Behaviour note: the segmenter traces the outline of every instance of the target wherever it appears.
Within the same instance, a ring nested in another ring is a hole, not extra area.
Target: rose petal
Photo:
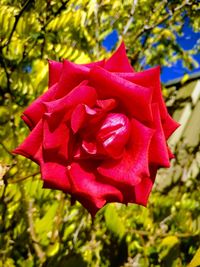
[[[123,105],[122,109],[127,110],[130,114],[144,123],[152,121],[152,116],[150,106],[151,101],[152,93],[151,89],[138,85],[121,78],[114,74],[110,73],[103,69],[99,67],[94,67],[90,72],[90,77],[89,82],[94,86],[97,91],[98,95],[102,98],[108,98],[112,97],[117,99]]]
[[[45,111],[45,108],[43,104],[45,102],[52,101],[50,100],[54,99],[55,93],[57,89],[57,83],[51,87],[42,95],[35,100],[32,104],[28,106],[23,113],[23,119],[30,129],[33,129],[42,117]]]
[[[102,100],[97,100],[97,104],[102,110],[108,112],[106,111],[110,111],[117,107],[117,103],[118,104],[116,100],[112,98],[108,99]]]
[[[150,87],[153,93],[152,96],[152,100],[153,104],[154,102],[158,103],[160,111],[161,117],[162,119],[166,119],[165,118],[168,113],[163,99],[161,90],[160,73],[160,68],[159,66],[157,67],[151,68],[147,70],[141,72],[129,73],[118,73],[119,76],[135,84],[137,84],[144,87]]]
[[[34,126],[30,119],[25,115],[21,115],[22,120],[24,121],[29,128],[31,131]]]
[[[156,175],[157,171],[157,167],[153,165],[151,166],[150,167],[150,177],[146,177],[143,179],[142,179],[141,183],[137,184],[134,188],[134,201],[130,201],[131,199],[128,201],[131,202],[136,203],[141,205],[146,206],[147,204],[148,199],[151,192]]]
[[[97,135],[97,140],[101,145],[102,143],[103,147],[110,157],[117,158],[123,153],[124,149],[125,146],[128,141],[130,133],[130,124],[128,119],[125,115],[117,113],[111,113],[107,115],[100,128]]]
[[[86,127],[91,131],[83,131],[80,133],[83,140],[82,143],[82,149],[89,154],[94,155],[98,154],[98,156],[103,155],[108,155],[115,158],[121,156],[124,149],[124,147],[128,140],[129,136],[129,121],[127,117],[123,114],[111,113],[106,116],[104,120],[102,120],[101,111],[97,112],[93,109],[91,109],[85,105],[78,105],[74,110],[71,117],[71,124],[72,128],[75,133],[80,129]]]
[[[33,129],[38,122],[41,118],[45,110],[43,103],[46,102],[57,99],[60,97],[62,97],[72,90],[76,86],[86,79],[89,71],[89,68],[79,65],[73,63],[65,60],[63,63],[53,61],[49,61],[50,74],[49,83],[53,85],[42,95],[35,100],[23,113],[24,114],[23,119],[30,129]],[[53,83],[58,80],[59,79],[59,83]],[[55,78],[53,72],[55,69]],[[62,69],[60,68],[62,63]],[[60,80],[59,78],[60,74]]]
[[[133,185],[123,185],[121,188],[123,195],[124,196],[123,203],[127,204],[130,203],[134,203],[145,206],[147,205],[147,202],[153,186],[157,170],[158,169],[157,166],[151,165],[149,167],[150,172],[150,176],[144,176],[141,181],[137,184],[132,186]]]
[[[169,157],[169,159],[173,159],[175,157],[173,153],[171,151],[169,147],[167,146],[168,153]]]
[[[82,147],[85,151],[86,152],[91,155],[93,155],[97,154],[97,146],[95,142],[92,142],[84,140],[82,142]]]
[[[73,88],[77,86],[83,81],[88,79],[89,72],[89,68],[83,65],[79,65],[66,60],[63,61],[63,66],[62,71],[58,84],[58,88],[56,92],[55,98],[57,99],[62,97],[68,94]]]
[[[70,193],[71,191],[71,185],[70,185],[67,173],[67,169],[65,165],[62,165],[58,163],[54,162],[45,162],[41,164],[42,181],[43,179],[44,183],[44,185],[43,183],[44,188],[48,188],[60,190],[64,191],[66,193]]]
[[[95,66],[97,66],[104,67],[105,61],[104,59],[99,61],[93,62],[92,62],[84,64],[79,64],[82,65],[90,69],[91,69]]]
[[[43,120],[43,152],[45,153],[44,157],[49,159],[51,158],[53,159],[57,157],[62,160],[63,164],[68,160],[68,153],[69,131],[68,127],[64,121],[62,121],[57,127],[57,122],[55,128],[53,124],[51,121],[51,117],[45,116]]]
[[[169,167],[170,165],[169,158],[166,141],[162,126],[161,121],[158,104],[154,103],[153,105],[152,103],[152,108],[154,120],[154,126],[156,130],[151,141],[150,149],[149,154],[149,158],[150,162],[156,165],[165,167]]]
[[[159,109],[163,127],[164,132],[167,139],[168,139],[171,134],[181,125],[174,121],[168,113],[164,100],[162,96],[161,86],[160,79],[160,66],[153,68],[140,72],[130,73],[118,73],[119,76],[127,80],[145,87],[151,87],[153,91],[152,102],[152,103],[156,102],[159,106]]]
[[[71,127],[74,133],[77,133],[79,129],[83,126],[86,119],[86,115],[85,106],[81,104],[79,104],[73,111],[71,117]]]
[[[103,67],[105,63],[105,60],[98,61],[85,64],[76,64],[66,60],[64,62],[64,68],[62,71],[63,66],[63,62],[59,62],[51,60],[48,60],[49,66],[49,87],[58,82],[63,70],[65,73],[65,75],[69,75],[75,69],[79,74],[79,70],[81,75],[88,71],[84,68],[81,68],[81,66],[91,69],[92,68],[95,66],[99,66]],[[68,85],[66,86],[69,86],[69,82]],[[85,79],[84,77],[83,81]],[[62,78],[63,80],[63,77]]]
[[[87,125],[88,128],[95,127],[97,127],[98,121],[102,119],[106,112],[110,111],[116,107],[117,103],[115,99],[107,99],[105,100],[98,100],[96,101],[97,107],[91,108],[88,106],[84,104],[80,104],[76,106],[76,107],[73,111],[71,117],[71,126],[74,133],[76,133],[83,127]]]
[[[13,153],[22,155],[23,156],[27,158],[29,158],[39,164],[41,160],[41,156],[40,149],[42,143],[43,135],[43,124],[41,119],[40,121],[36,126],[30,133],[28,137],[23,141],[23,143],[14,150]]]
[[[88,106],[83,104],[80,104],[76,106],[76,107],[73,111],[71,117],[71,127],[74,133],[78,132],[79,129],[83,127],[86,123],[87,119],[89,119],[89,117],[96,115],[97,112],[93,109],[89,108]]]
[[[49,66],[49,87],[50,87],[59,81],[60,77],[62,72],[63,64],[62,62],[52,61],[54,60],[48,60]]]
[[[80,197],[80,200],[85,207],[89,210],[90,213],[94,216],[98,210],[106,204],[106,202],[117,201],[121,202],[123,197],[120,191],[116,188],[110,185],[104,183],[100,181],[100,178],[95,173],[95,169],[93,165],[89,166],[88,164],[81,163],[83,164],[81,165],[77,163],[72,163],[68,169],[69,177],[72,187],[72,192],[76,197]]]
[[[116,186],[124,185],[133,186],[139,183],[144,177],[149,176],[149,165],[148,158],[150,142],[153,136],[154,130],[148,128],[133,118],[131,121],[131,129],[130,140],[125,152],[123,156],[120,160],[107,160],[102,164],[97,169],[100,174],[106,177],[112,183],[116,184]]]
[[[165,120],[162,121],[162,125],[166,140],[167,139],[172,135],[172,133],[181,125],[178,123],[168,114],[165,119]]]
[[[104,68],[109,71],[114,72],[130,72],[132,73],[134,71],[130,63],[129,62],[126,52],[126,50],[124,42],[122,42],[120,46],[118,48],[113,54],[105,63]]]
[[[96,102],[97,96],[96,92],[94,88],[86,85],[87,83],[87,81],[83,81],[83,82],[73,89],[72,91],[62,98],[49,102],[45,102],[44,104],[48,113],[55,113],[61,111],[62,111],[64,115],[64,111],[71,109],[75,107],[79,104],[85,104],[89,106],[93,106]]]

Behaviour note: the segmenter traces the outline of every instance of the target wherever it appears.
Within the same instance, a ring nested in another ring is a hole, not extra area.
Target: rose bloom
[[[160,73],[160,68],[156,67],[140,72],[134,72],[127,58],[124,43],[122,43],[115,53],[107,60],[80,65],[65,60],[61,62],[49,61],[49,89],[32,103],[24,112],[22,118],[29,127],[31,132],[22,144],[14,150],[14,153],[20,154],[36,162],[40,167],[44,187],[61,190],[66,193],[71,195],[73,199],[78,200],[93,215],[108,202],[135,203],[145,206],[152,188],[158,168],[163,167],[169,167],[169,161],[173,156],[168,147],[166,141],[178,126],[168,113],[161,94]]]

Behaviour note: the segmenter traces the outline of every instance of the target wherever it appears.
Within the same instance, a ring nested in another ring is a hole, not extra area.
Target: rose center
[[[121,113],[108,113],[100,111],[95,110],[92,114],[89,109],[84,107],[83,105],[82,109],[76,109],[77,113],[74,120],[72,122],[73,130],[77,132],[78,141],[76,146],[74,148],[74,157],[78,159],[78,158],[93,157],[99,159],[106,157],[116,158],[120,158],[123,154],[124,149],[129,140],[130,132],[130,124],[129,120],[127,116]]]
[[[96,139],[98,144],[102,146],[106,153],[110,156],[114,158],[117,158],[121,156],[123,152],[124,148],[128,141],[130,133],[130,124],[129,120],[124,114],[116,113],[111,113],[106,116],[106,117],[102,123],[102,124],[97,134]]]

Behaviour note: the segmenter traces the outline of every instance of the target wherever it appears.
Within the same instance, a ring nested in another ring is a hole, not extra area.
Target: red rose
[[[94,215],[103,206],[109,202],[134,203],[146,205],[158,167],[169,167],[169,159],[173,157],[167,145],[166,140],[178,126],[168,113],[161,94],[160,73],[160,67],[153,68],[142,72],[134,72],[127,58],[123,42],[116,52],[107,60],[82,65],[78,65],[66,60],[62,63],[49,60],[49,89],[26,109],[22,118],[32,131],[26,139],[14,152],[31,159],[40,165],[44,187],[58,189],[70,194],[76,199]]]

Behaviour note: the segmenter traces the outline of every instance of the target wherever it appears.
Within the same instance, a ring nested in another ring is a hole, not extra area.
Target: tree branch
[[[58,197],[59,204],[57,209],[56,212],[55,218],[54,222],[51,236],[50,243],[55,243],[58,238],[59,240],[60,236],[60,227],[63,222],[63,214],[65,203],[64,193],[63,192],[59,192]]]
[[[95,31],[96,47],[96,57],[99,58],[99,28],[98,13],[98,6],[99,8],[98,3],[96,0],[94,2],[95,7],[94,10],[94,20],[96,25],[95,26]]]
[[[1,46],[0,48],[0,62],[4,69],[6,77],[7,82],[7,86],[6,90],[10,95],[12,99],[12,97],[10,82],[10,75],[8,71],[6,63],[4,59],[2,48]]]
[[[171,236],[171,235],[175,236],[179,238],[186,238],[191,237],[200,236],[200,233],[158,233],[154,234],[154,239],[158,238],[156,237],[164,237]],[[133,234],[137,234],[143,236],[152,236],[152,233],[147,231],[133,229],[129,229],[128,232]]]
[[[59,9],[55,12],[53,14],[54,17],[58,16],[62,11],[65,7],[66,5],[69,1],[69,0],[64,1],[66,2],[62,1],[62,4]],[[44,25],[43,24],[42,30],[46,30],[45,29],[50,22],[51,22],[52,18],[49,18]]]
[[[33,209],[33,202],[31,201],[30,200],[27,204],[27,216],[29,227],[29,231],[33,245],[34,248],[37,255],[41,262],[44,262],[45,257],[45,253],[42,250],[40,246],[35,233],[33,219],[32,215]]]
[[[3,148],[10,156],[15,157],[15,155],[13,155],[10,151],[5,145],[3,142],[0,142],[0,144]]]
[[[27,0],[21,10],[20,9],[19,15],[18,13],[15,17],[15,21],[12,29],[7,41],[3,46],[4,47],[8,46],[7,47],[7,51],[8,49],[8,47],[13,35],[18,23],[20,18],[27,7],[32,1],[33,0]]]
[[[138,0],[134,0],[132,6],[130,14],[129,19],[127,22],[127,23],[124,28],[122,35],[123,36],[126,34],[129,29],[131,24],[133,21],[134,17],[133,17],[137,3],[138,3]]]
[[[34,177],[39,174],[41,173],[39,172],[35,172],[37,173],[26,175],[28,176],[22,177],[21,177],[17,179],[10,181],[9,180],[9,184],[12,184],[20,182],[32,177]],[[8,177],[7,180],[12,178],[10,177]]]
[[[146,45],[148,42],[148,37],[150,36],[151,30],[152,30],[156,27],[160,25],[169,19],[173,15],[174,15],[173,19],[174,18],[176,17],[178,13],[183,7],[192,5],[193,4],[188,1],[189,0],[185,0],[181,5],[175,8],[175,9],[164,16],[163,15],[162,19],[161,19],[150,26],[146,25],[138,32],[133,40],[133,42],[137,40],[139,38],[146,33],[146,35],[144,41],[142,45],[142,49],[141,50],[134,53],[132,57],[132,63],[135,63],[138,59],[139,55],[145,50]],[[160,5],[163,3],[165,4],[165,8],[167,6],[166,1],[164,1],[160,3],[159,7],[160,9]],[[159,10],[158,7],[154,11],[153,13],[157,12]],[[150,16],[148,19],[149,20],[151,20]]]
[[[187,0],[184,3],[174,9],[174,12],[171,14],[166,14],[164,17],[154,24],[150,26],[147,25],[142,29],[138,33],[135,37],[134,40],[136,40],[146,32],[149,31],[158,26],[167,20],[173,15],[176,15],[177,11],[181,10],[182,8],[186,6],[189,6],[193,3],[191,3]]]

